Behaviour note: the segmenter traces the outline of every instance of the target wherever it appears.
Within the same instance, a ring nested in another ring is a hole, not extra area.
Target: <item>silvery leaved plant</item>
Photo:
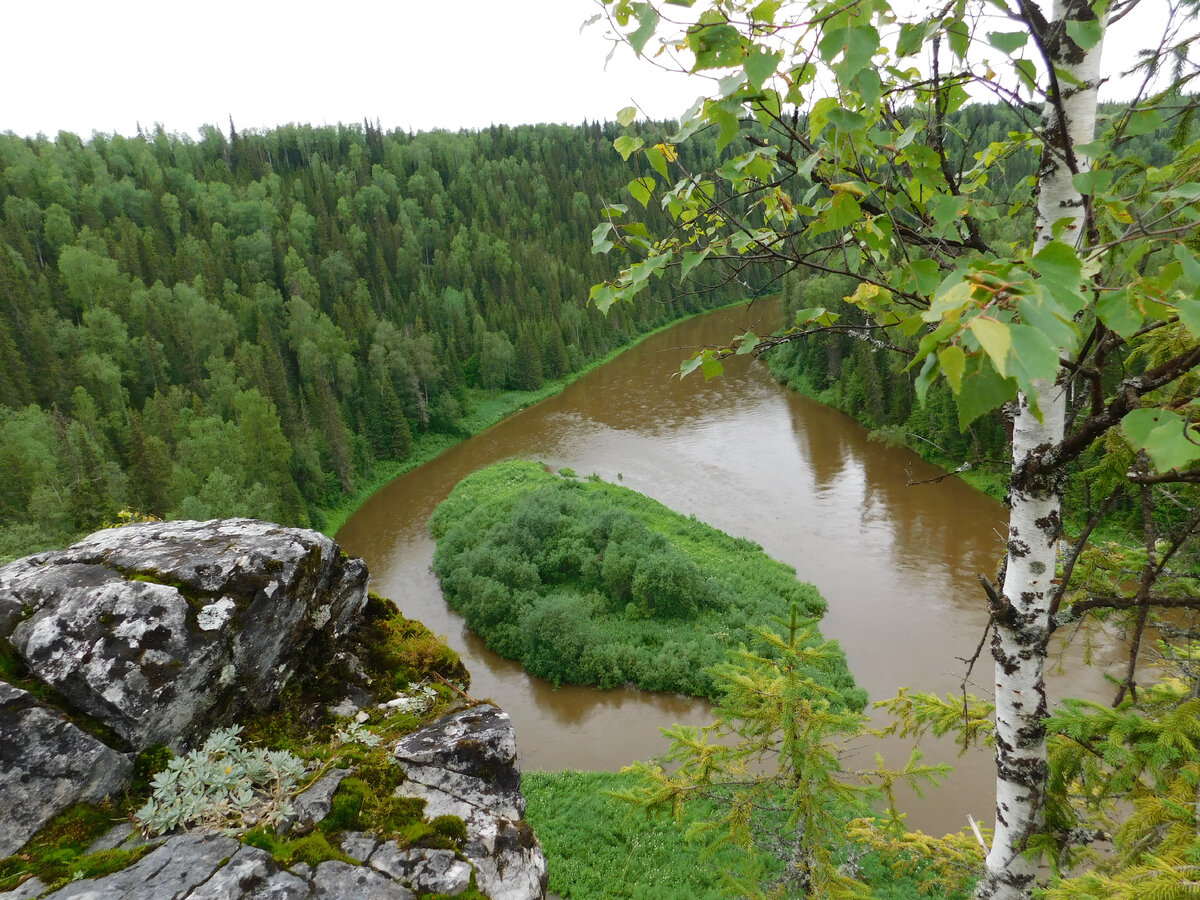
[[[153,792],[149,800],[134,814],[137,823],[146,835],[162,834],[178,828],[208,827],[233,833],[258,825],[274,825],[293,812],[290,801],[300,780],[307,772],[304,762],[287,751],[275,751],[244,746],[239,737],[240,725],[212,732],[201,748],[172,759],[152,780]]]
[[[372,732],[361,723],[351,721],[335,733],[335,738],[341,743],[356,743],[371,748],[378,746],[382,740],[378,735]]]

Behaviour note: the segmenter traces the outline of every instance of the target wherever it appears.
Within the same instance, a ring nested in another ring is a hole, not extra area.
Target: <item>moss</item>
[[[468,684],[469,676],[458,655],[440,638],[418,621],[405,618],[390,601],[371,592],[358,639],[363,649],[360,657],[367,671],[375,677],[388,681],[387,689],[402,688],[412,683],[438,675],[446,680]]]
[[[460,817],[451,815],[442,815],[431,820],[430,825],[436,832],[459,845],[466,841],[466,828],[465,823]]]
[[[336,860],[353,864],[358,862],[331,845],[323,832],[317,831],[289,841],[282,838],[273,832],[260,829],[255,829],[242,835],[241,839],[246,844],[268,852],[277,862],[288,868],[300,862],[314,867],[325,861]]]
[[[350,777],[343,779],[332,799],[329,815],[318,825],[323,831],[362,830],[362,811],[374,798],[371,788],[359,778]]]
[[[12,890],[29,877],[36,876],[48,885],[57,886],[70,880],[80,873],[85,877],[98,877],[125,868],[153,848],[151,844],[130,850],[106,850],[88,854],[87,848],[125,816],[124,807],[107,801],[100,804],[79,804],[56,816],[17,854],[0,860],[0,892]]]

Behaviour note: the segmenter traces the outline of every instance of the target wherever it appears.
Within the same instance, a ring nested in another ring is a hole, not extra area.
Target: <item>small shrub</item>
[[[292,812],[290,799],[306,770],[304,762],[287,751],[273,751],[243,746],[239,738],[240,725],[212,732],[201,748],[171,760],[150,780],[154,789],[149,801],[134,815],[137,822],[146,834],[162,834],[180,827],[214,827],[233,832],[260,824],[274,824]]]

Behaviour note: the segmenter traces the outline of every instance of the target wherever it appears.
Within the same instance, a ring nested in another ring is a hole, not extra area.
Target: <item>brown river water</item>
[[[705,724],[711,719],[707,703],[627,688],[605,691],[569,686],[556,689],[489,651],[446,604],[430,568],[434,547],[426,523],[438,503],[468,473],[499,460],[520,456],[618,482],[735,535],[750,538],[818,587],[830,606],[820,628],[844,647],[852,672],[874,701],[893,696],[899,686],[944,694],[957,691],[987,619],[978,574],[994,574],[1003,549],[1005,508],[954,478],[928,485],[909,484],[941,474],[913,453],[869,441],[865,430],[846,415],[783,389],[762,364],[743,357],[732,360],[723,379],[673,378],[690,349],[722,343],[749,328],[762,335],[778,327],[779,301],[769,300],[696,318],[659,333],[569,386],[563,393],[522,411],[382,488],[341,529],[336,537],[347,552],[367,560],[373,588],[450,641],[472,673],[471,696],[493,699],[512,715],[524,769],[612,770],[667,750],[658,728],[676,723]],[[948,761],[956,771],[942,786],[903,800],[910,827],[938,834],[965,827],[967,814],[991,824],[993,771],[989,751],[974,751],[960,758],[951,742],[928,739],[922,746],[927,762]],[[1103,696],[1099,670],[1079,671],[1077,651],[1067,650],[1063,676],[1050,676],[1052,696]],[[896,765],[907,759],[910,742],[891,740],[859,747],[847,766],[868,765],[877,750]],[[992,664],[986,648],[972,676],[971,691],[985,697],[990,689]]]

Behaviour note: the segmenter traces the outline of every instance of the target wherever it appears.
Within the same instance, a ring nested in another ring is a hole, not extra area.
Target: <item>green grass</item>
[[[615,773],[559,772],[525,772],[522,785],[527,801],[526,817],[541,840],[549,865],[549,890],[568,900],[724,900],[735,895],[727,874],[749,875],[770,862],[733,846],[712,853],[686,840],[685,828],[666,815],[651,815],[607,794],[632,788],[636,782],[631,775]],[[706,811],[698,805],[688,812],[692,822]]]
[[[611,795],[638,787],[638,776],[628,773],[552,772],[533,771],[523,774],[523,788],[527,801],[526,817],[540,838],[549,864],[549,890],[567,900],[725,900],[746,895],[744,884],[762,884],[781,871],[781,863],[758,851],[726,843],[712,846],[688,837],[689,829],[720,814],[713,804],[698,800],[688,805],[680,822],[664,814],[651,814]],[[917,900],[921,898],[967,900],[973,887],[966,881],[953,891],[933,886],[928,865],[919,862],[910,869],[896,870],[877,850],[856,856],[855,870],[874,900]]]

